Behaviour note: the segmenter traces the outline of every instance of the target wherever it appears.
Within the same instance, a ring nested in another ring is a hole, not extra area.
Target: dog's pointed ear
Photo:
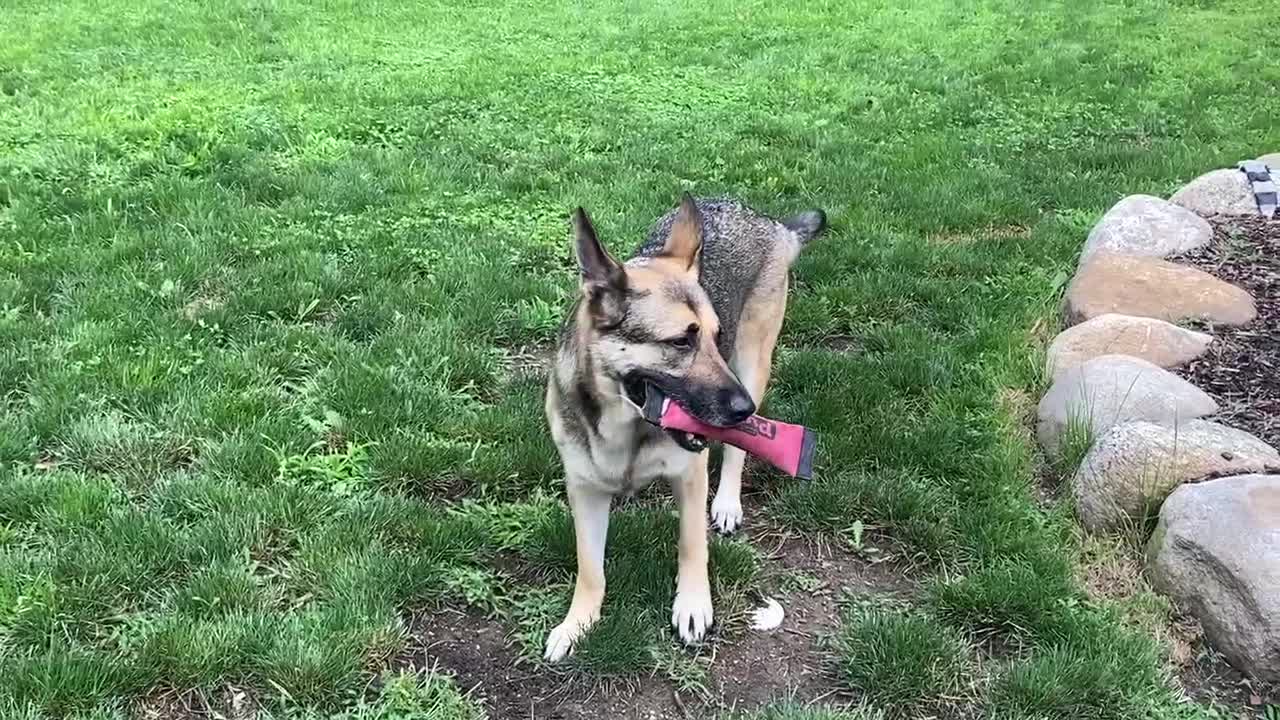
[[[572,213],[572,221],[576,252],[579,264],[582,290],[592,317],[599,325],[614,325],[620,322],[625,309],[626,275],[621,265],[603,247],[585,210],[579,207]]]
[[[699,258],[702,245],[702,216],[693,198],[687,192],[682,195],[681,202],[662,252],[663,255],[679,259],[685,262],[687,268],[693,268]]]

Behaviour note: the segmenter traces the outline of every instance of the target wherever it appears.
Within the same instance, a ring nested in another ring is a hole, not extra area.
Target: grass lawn
[[[1279,148],[1280,43],[1274,5],[1244,0],[1189,2],[651,3],[310,3],[270,0],[201,3],[8,0],[0,20],[0,717],[176,717],[228,706],[227,717],[478,718],[480,699],[513,691],[490,682],[469,696],[440,634],[466,644],[484,627],[528,686],[603,686],[615,702],[655,685],[719,712],[710,681],[752,637],[741,612],[780,576],[785,606],[822,584],[771,554],[762,529],[861,571],[900,577],[899,592],[840,593],[813,672],[833,685],[819,705],[865,704],[847,712],[763,703],[762,720],[828,720],[892,715],[1069,718],[1196,717],[1167,672],[1166,648],[1076,581],[1079,546],[1060,506],[1036,500],[1044,470],[1027,433],[1027,412],[1042,385],[1040,345],[1054,331],[1056,299],[1091,222],[1123,193],[1166,194],[1197,173]],[[820,431],[819,479],[807,485],[750,469],[746,535],[714,541],[712,566],[721,631],[700,654],[677,649],[665,624],[673,592],[675,519],[660,487],[614,515],[604,620],[565,667],[547,668],[536,657],[568,601],[574,548],[555,453],[542,417],[542,363],[575,285],[566,214],[579,203],[591,211],[605,244],[625,255],[682,191],[735,195],[771,213],[826,207],[834,226],[799,262],[766,412]]]

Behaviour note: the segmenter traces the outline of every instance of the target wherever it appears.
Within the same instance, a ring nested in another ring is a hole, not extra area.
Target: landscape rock
[[[1079,430],[1096,439],[1114,425],[1136,420],[1173,425],[1217,412],[1218,407],[1215,401],[1202,391],[1173,374],[1145,360],[1123,355],[1102,355],[1064,372],[1051,386],[1038,405],[1038,437],[1043,447],[1051,454],[1056,454],[1067,434]]]
[[[1237,667],[1262,682],[1280,682],[1280,475],[1246,475],[1184,485],[1171,494],[1162,508],[1159,523],[1148,545],[1148,567],[1154,587],[1177,601],[1199,619],[1208,640]]]
[[[1280,152],[1259,156],[1257,160],[1269,166],[1274,180],[1280,179],[1275,176],[1280,174]]]
[[[1259,215],[1258,207],[1250,184],[1244,173],[1235,168],[1211,171],[1194,179],[1171,196],[1170,201],[1202,215]]]
[[[1097,440],[1086,456],[1071,481],[1078,516],[1086,529],[1096,533],[1120,529],[1141,521],[1154,512],[1170,493],[1184,483],[1209,477],[1269,471],[1280,473],[1280,452],[1247,432],[1204,420],[1193,419],[1174,426],[1138,421],[1113,426]]]
[[[1164,368],[1176,367],[1196,358],[1207,350],[1213,339],[1210,335],[1182,328],[1167,322],[1151,318],[1110,313],[1101,315],[1059,333],[1050,344],[1047,354],[1046,367],[1049,377],[1054,377],[1095,357],[1108,354],[1118,354],[1138,357]]]
[[[1119,254],[1164,257],[1190,251],[1208,244],[1214,233],[1208,222],[1188,209],[1159,198],[1147,195],[1131,195],[1117,202],[1091,230],[1082,252],[1081,263],[1098,252],[1111,252]]]
[[[1096,254],[1080,267],[1066,292],[1065,310],[1069,324],[1073,324],[1109,313],[1146,317],[1175,322],[1186,320],[1203,320],[1226,325],[1245,325],[1257,315],[1253,298],[1244,290],[1220,280],[1200,270],[1150,257],[1127,256],[1104,252]]]

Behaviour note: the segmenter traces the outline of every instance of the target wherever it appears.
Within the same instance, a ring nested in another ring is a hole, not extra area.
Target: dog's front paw
[[[700,643],[713,624],[714,620],[712,601],[709,589],[705,587],[697,590],[678,590],[672,607],[672,623],[682,641],[690,645]]]
[[[564,622],[552,629],[548,636],[544,655],[544,659],[550,662],[558,662],[571,653],[576,642],[582,637],[589,626],[576,620],[567,618]]]
[[[743,512],[739,497],[723,497],[718,493],[711,503],[711,524],[721,534],[732,534],[743,524]]]

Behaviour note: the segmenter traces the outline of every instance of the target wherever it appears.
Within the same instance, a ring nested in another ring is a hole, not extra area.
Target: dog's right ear
[[[590,220],[585,211],[580,207],[573,212],[572,221],[575,239],[576,252],[580,268],[582,290],[590,313],[597,325],[604,327],[616,325],[620,322],[625,311],[626,275],[621,265],[611,257],[601,244]]]

